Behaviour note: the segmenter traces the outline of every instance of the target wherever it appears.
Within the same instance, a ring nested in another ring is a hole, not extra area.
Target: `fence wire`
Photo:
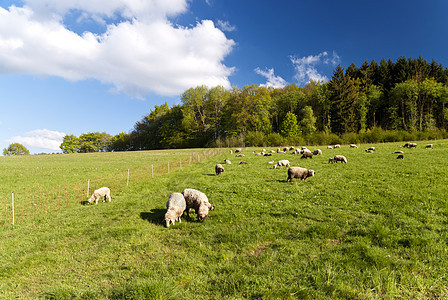
[[[40,186],[31,190],[16,191],[12,191],[8,193],[0,193],[0,228],[17,224],[58,213],[85,202],[92,194],[94,190],[104,186],[109,187],[112,192],[118,191],[126,186],[140,182],[169,173],[173,172],[215,155],[224,151],[223,149],[211,149],[200,153],[194,153],[190,156],[163,163],[147,165],[136,168],[125,169],[101,177],[89,178],[75,182],[49,186],[49,187]]]

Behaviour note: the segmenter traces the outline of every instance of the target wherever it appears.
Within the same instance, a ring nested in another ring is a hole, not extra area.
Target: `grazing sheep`
[[[182,191],[182,195],[184,196],[186,203],[186,212],[189,217],[190,210],[193,209],[195,210],[198,219],[205,221],[209,214],[209,210],[214,210],[215,207],[211,204],[210,204],[206,195],[198,190],[187,188]]]
[[[111,202],[110,189],[107,187],[102,187],[102,188],[95,190],[91,197],[87,200],[90,204],[91,203],[95,200],[95,204],[98,204],[98,200],[99,198],[103,198],[103,202],[107,201],[106,200],[107,197],[108,199],[108,201]]]
[[[375,151],[376,150],[375,147],[369,147],[367,150]]]
[[[356,148],[357,150],[358,146],[355,144],[350,144],[350,148]]]
[[[345,156],[341,155],[335,155],[333,159],[336,164],[339,160],[340,161],[344,163],[347,163],[347,160]]]
[[[237,154],[236,157],[245,157],[245,155],[243,154]]]
[[[262,152],[258,152],[260,153],[255,153],[256,156],[262,156],[265,154]]]
[[[402,159],[405,157],[401,154],[397,156],[397,159]]]
[[[305,151],[301,157],[301,159],[305,159],[310,158],[312,159],[313,155],[313,153]]]
[[[366,149],[365,152],[368,153],[374,153],[374,151],[369,149]]]
[[[172,223],[174,226],[176,219],[180,224],[181,222],[181,217],[183,213],[186,208],[186,201],[184,197],[181,193],[172,193],[169,197],[169,198],[166,204],[167,210],[167,211],[165,215],[165,219],[164,219],[166,227],[169,227]]]
[[[403,147],[408,148],[416,148],[417,146],[417,144],[415,143],[405,143],[403,146]]]
[[[281,160],[279,161],[275,164],[273,168],[274,168],[274,169],[278,167],[282,168],[284,166],[288,166],[289,168],[290,164],[289,160]]]
[[[300,179],[305,181],[306,183],[306,178],[314,176],[315,173],[314,170],[307,170],[306,168],[296,167],[290,167],[288,170],[288,177],[287,182],[293,182],[291,181],[295,178],[300,178]]]
[[[331,146],[327,146],[327,149],[333,149],[333,147]]]
[[[335,162],[333,158],[329,158],[328,163],[334,163]]]
[[[291,151],[295,150],[295,147],[293,146],[292,145],[289,149],[289,151]]]
[[[216,163],[215,168],[216,175],[220,175],[223,171],[224,173],[224,168],[221,164],[217,164]]]
[[[226,159],[224,162],[226,164],[231,164],[231,161]]]
[[[235,151],[235,153],[241,153],[242,151],[242,149],[241,148],[237,148]]]
[[[341,148],[341,145],[339,144],[335,144],[337,145],[334,145],[335,150],[337,148]]]
[[[289,148],[288,147],[284,147],[283,150],[283,152],[285,152],[289,151]]]
[[[322,155],[322,151],[319,149],[317,149],[313,151],[313,155]]]
[[[270,153],[265,153],[264,156],[272,156],[272,154]]]
[[[401,151],[396,151],[391,154],[402,154],[405,152],[403,151],[399,150]]]
[[[272,150],[268,151],[271,153],[275,153],[277,151]]]
[[[247,162],[246,161],[242,161],[238,164],[247,164]]]
[[[231,150],[228,151],[230,152],[228,153],[233,154],[233,151]]]
[[[433,149],[433,144],[427,144],[425,147],[425,149],[429,149],[427,148]]]

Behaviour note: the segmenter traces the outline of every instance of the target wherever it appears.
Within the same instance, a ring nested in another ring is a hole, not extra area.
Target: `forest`
[[[395,61],[382,59],[379,64],[375,61],[365,62],[359,67],[353,64],[344,69],[339,65],[328,82],[311,82],[301,88],[294,84],[279,88],[251,85],[229,90],[220,86],[209,88],[204,86],[192,87],[181,94],[181,104],[170,107],[166,103],[158,105],[134,125],[133,130],[112,136],[106,133],[87,133],[80,136],[67,135],[60,147],[64,153],[106,151],[125,151],[176,148],[207,147],[260,146],[348,143],[368,143],[447,138],[448,106],[448,70],[435,61],[429,62],[420,57],[416,59],[401,57]]]

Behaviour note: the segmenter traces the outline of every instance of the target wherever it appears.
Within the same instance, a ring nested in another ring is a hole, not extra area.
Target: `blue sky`
[[[80,135],[87,132],[106,132],[112,135],[122,132],[129,132],[137,122],[155,106],[167,102],[170,106],[180,102],[180,94],[188,88],[200,85],[232,87],[255,84],[279,87],[294,83],[303,87],[310,79],[328,81],[338,63],[344,68],[353,63],[359,67],[364,61],[387,59],[395,60],[401,56],[433,60],[448,67],[448,0],[420,1],[397,1],[383,0],[359,1],[241,0],[23,0],[0,2],[0,150],[15,142],[23,143],[32,153],[58,153],[58,146],[65,134]]]

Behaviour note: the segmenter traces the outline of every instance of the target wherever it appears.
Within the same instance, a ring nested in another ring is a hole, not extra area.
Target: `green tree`
[[[13,143],[3,150],[3,155],[5,156],[24,155],[28,155],[30,154],[28,149],[21,144],[19,143]]]
[[[64,135],[63,141],[60,146],[59,146],[63,153],[77,153],[79,150],[80,143],[79,138],[74,135],[66,135],[65,137]]]
[[[100,152],[104,152],[108,151],[112,140],[112,136],[104,132],[102,133],[96,132],[94,133],[87,133],[83,134],[79,137],[80,143],[79,153]]]
[[[297,122],[297,116],[291,112],[288,112],[285,117],[282,123],[281,128],[281,135],[285,137],[296,137],[300,135],[301,134],[299,126]]]
[[[118,134],[113,137],[110,146],[110,151],[128,151],[133,150],[132,134],[131,134],[123,132]]]
[[[302,133],[306,135],[313,134],[316,130],[316,119],[314,115],[313,110],[311,106],[305,106],[302,111],[302,118],[300,122],[300,128],[302,129]]]

